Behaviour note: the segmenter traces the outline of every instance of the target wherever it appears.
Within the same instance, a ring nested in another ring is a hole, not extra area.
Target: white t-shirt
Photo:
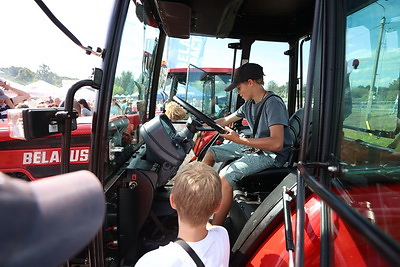
[[[203,262],[206,267],[228,267],[229,263],[230,250],[229,237],[226,229],[220,226],[212,226],[208,228],[208,234],[203,240],[196,242],[187,242],[188,244],[196,253]],[[136,264],[135,266],[138,267],[161,266],[161,267],[168,266],[174,267],[179,266],[191,266],[196,267],[196,264],[186,251],[179,245],[171,241],[168,245],[160,247],[157,249],[149,252],[142,256]]]

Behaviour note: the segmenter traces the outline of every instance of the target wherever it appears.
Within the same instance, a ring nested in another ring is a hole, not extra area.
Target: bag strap
[[[263,108],[265,104],[270,97],[275,96],[281,99],[280,96],[277,95],[273,93],[269,93],[264,100],[260,108],[256,118],[255,121],[253,129],[253,138],[254,138],[257,131],[260,118],[261,114],[263,110]]]
[[[178,239],[174,242],[177,243],[179,245],[186,251],[196,264],[196,266],[201,267],[205,267],[204,263],[203,263],[199,257],[195,252],[183,239],[179,238],[176,238]]]

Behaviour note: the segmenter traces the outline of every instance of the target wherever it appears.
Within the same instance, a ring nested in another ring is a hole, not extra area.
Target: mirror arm
[[[65,124],[64,130],[62,134],[61,159],[61,173],[68,173],[69,171],[70,156],[71,136],[72,118],[71,114],[73,113],[73,105],[75,93],[81,88],[85,86],[90,86],[96,89],[99,89],[101,84],[102,78],[102,70],[97,68],[96,67],[93,71],[92,79],[88,79],[79,81],[72,85],[68,91],[65,100],[65,111],[58,116],[64,117],[64,126]]]

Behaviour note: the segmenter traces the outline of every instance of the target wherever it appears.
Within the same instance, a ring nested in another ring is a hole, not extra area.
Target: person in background
[[[15,108],[29,108],[29,105],[28,105],[24,103],[21,103],[17,105],[16,104]]]
[[[54,103],[50,103],[47,107],[52,108],[57,108],[58,106],[53,102]]]
[[[176,131],[180,131],[184,129],[186,127],[186,123],[177,123],[175,122],[183,120],[187,118],[187,113],[185,109],[175,102],[173,101],[169,101],[171,102],[166,103],[166,108],[165,113],[168,117],[173,123],[174,127]]]
[[[77,100],[75,99],[74,98],[73,105],[73,110],[74,108],[77,112],[78,113],[78,117],[81,117],[82,115],[81,110],[81,106]]]
[[[60,106],[61,102],[62,102],[60,98],[58,98],[58,97],[54,99],[54,105],[58,107]]]
[[[125,111],[127,107],[127,101],[128,100],[124,99],[122,100],[122,104],[120,105],[122,110],[124,113],[125,115]]]
[[[124,111],[124,114],[130,115],[128,114],[134,114],[135,112],[133,110],[132,103],[130,100],[127,104],[127,106]]]
[[[6,81],[0,78],[0,89],[4,89],[3,94],[5,94],[4,90],[5,91],[9,91],[15,94],[16,94],[16,96],[9,98],[11,97],[6,97],[9,99],[5,99],[5,103],[10,107],[8,108],[13,108],[18,104],[31,99],[31,98],[30,94],[24,91],[13,87]]]
[[[27,93],[21,90],[15,88],[9,85],[10,84],[5,81],[6,80],[0,79],[0,121],[7,121],[7,110],[10,109],[15,108],[15,105],[31,99],[31,96]],[[6,95],[4,91],[4,90],[8,90],[16,94],[18,95],[16,96],[11,98]]]
[[[92,116],[92,112],[86,100],[82,98],[83,99],[79,99],[78,102],[80,104],[81,108],[81,115],[84,116]]]
[[[354,70],[358,68],[359,64],[360,63],[358,59],[351,59],[347,61],[347,71],[345,79],[344,90],[345,88],[344,105],[344,117],[345,119],[351,115],[352,111],[352,99],[351,90],[350,79],[350,75],[353,71]]]
[[[6,102],[9,98],[4,94],[3,90],[0,89],[0,121],[7,121],[7,110],[10,109],[10,105],[9,107]]]
[[[180,105],[173,101],[166,103],[166,109],[165,114],[169,117],[172,122],[186,119],[187,115],[185,109],[180,106]]]
[[[179,227],[178,234],[178,239],[183,239],[175,242],[171,242],[167,245],[147,253],[141,257],[135,266],[139,267],[156,266],[186,266],[196,266],[195,262],[179,242],[186,241],[189,246],[201,260],[205,266],[217,266],[224,267],[229,265],[230,247],[228,234],[226,229],[220,226],[212,226],[208,224],[209,217],[219,208],[221,201],[221,181],[217,173],[212,167],[200,162],[194,162],[183,166],[176,176],[173,188],[170,195],[170,203],[173,209],[177,210]]]
[[[37,104],[36,107],[37,108],[48,108],[48,106],[44,103],[46,102],[41,102]]]
[[[122,109],[120,105],[118,103],[115,97],[114,99],[113,97],[110,110],[110,115],[122,115]]]

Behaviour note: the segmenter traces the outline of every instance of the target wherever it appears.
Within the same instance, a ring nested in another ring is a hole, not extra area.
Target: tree
[[[369,85],[365,86],[360,85],[357,87],[352,89],[351,91],[352,97],[353,99],[368,100],[369,89],[370,87]]]
[[[52,83],[53,79],[53,74],[50,70],[50,67],[48,65],[44,64],[43,64],[39,66],[39,68],[36,73],[38,79],[45,81],[49,83]]]
[[[20,68],[17,76],[15,80],[20,83],[23,84],[27,84],[31,83],[35,81],[35,73],[30,70],[31,69],[25,68]]]
[[[31,71],[28,67],[17,67],[13,66],[6,68],[1,68],[5,75],[7,80],[14,81],[23,84],[28,84],[36,81],[40,79],[45,81],[56,86],[62,87],[62,79],[72,79],[67,77],[61,77],[51,71],[49,66],[42,64],[36,72]]]
[[[272,80],[267,83],[266,88],[267,91],[272,91],[276,94],[282,97],[286,96],[287,94],[286,89],[287,91],[288,85],[288,83],[286,83],[286,85],[279,86],[275,81]]]
[[[19,73],[20,70],[24,68],[12,66],[8,68],[3,68],[2,71],[8,75],[13,77],[17,77]]]
[[[276,89],[275,93],[280,96],[283,97],[287,97],[288,92],[287,94],[288,83],[284,84],[286,85],[282,85],[277,88]]]
[[[272,80],[268,82],[266,87],[268,88],[265,88],[269,91],[276,91],[276,88],[278,88],[278,84],[274,81]]]
[[[38,78],[40,79],[48,82],[48,80],[50,80],[51,73],[49,65],[43,64],[39,66],[39,68],[36,73]]]
[[[393,82],[389,84],[389,90],[393,92],[395,92],[395,94],[398,94],[400,90],[400,78],[399,78],[395,80],[393,80]]]
[[[133,93],[134,81],[134,77],[132,72],[130,71],[123,71],[121,74],[121,76],[116,78],[115,81],[115,85],[120,87],[124,90],[123,94],[127,94],[128,95]]]
[[[115,84],[113,88],[113,95],[118,95],[116,94],[120,95],[124,94],[125,91],[122,87]]]
[[[51,71],[49,66],[45,64],[43,64],[39,66],[39,68],[36,73],[37,79],[39,79],[45,81],[49,83],[57,86],[61,86],[62,84],[62,79],[56,74]]]

